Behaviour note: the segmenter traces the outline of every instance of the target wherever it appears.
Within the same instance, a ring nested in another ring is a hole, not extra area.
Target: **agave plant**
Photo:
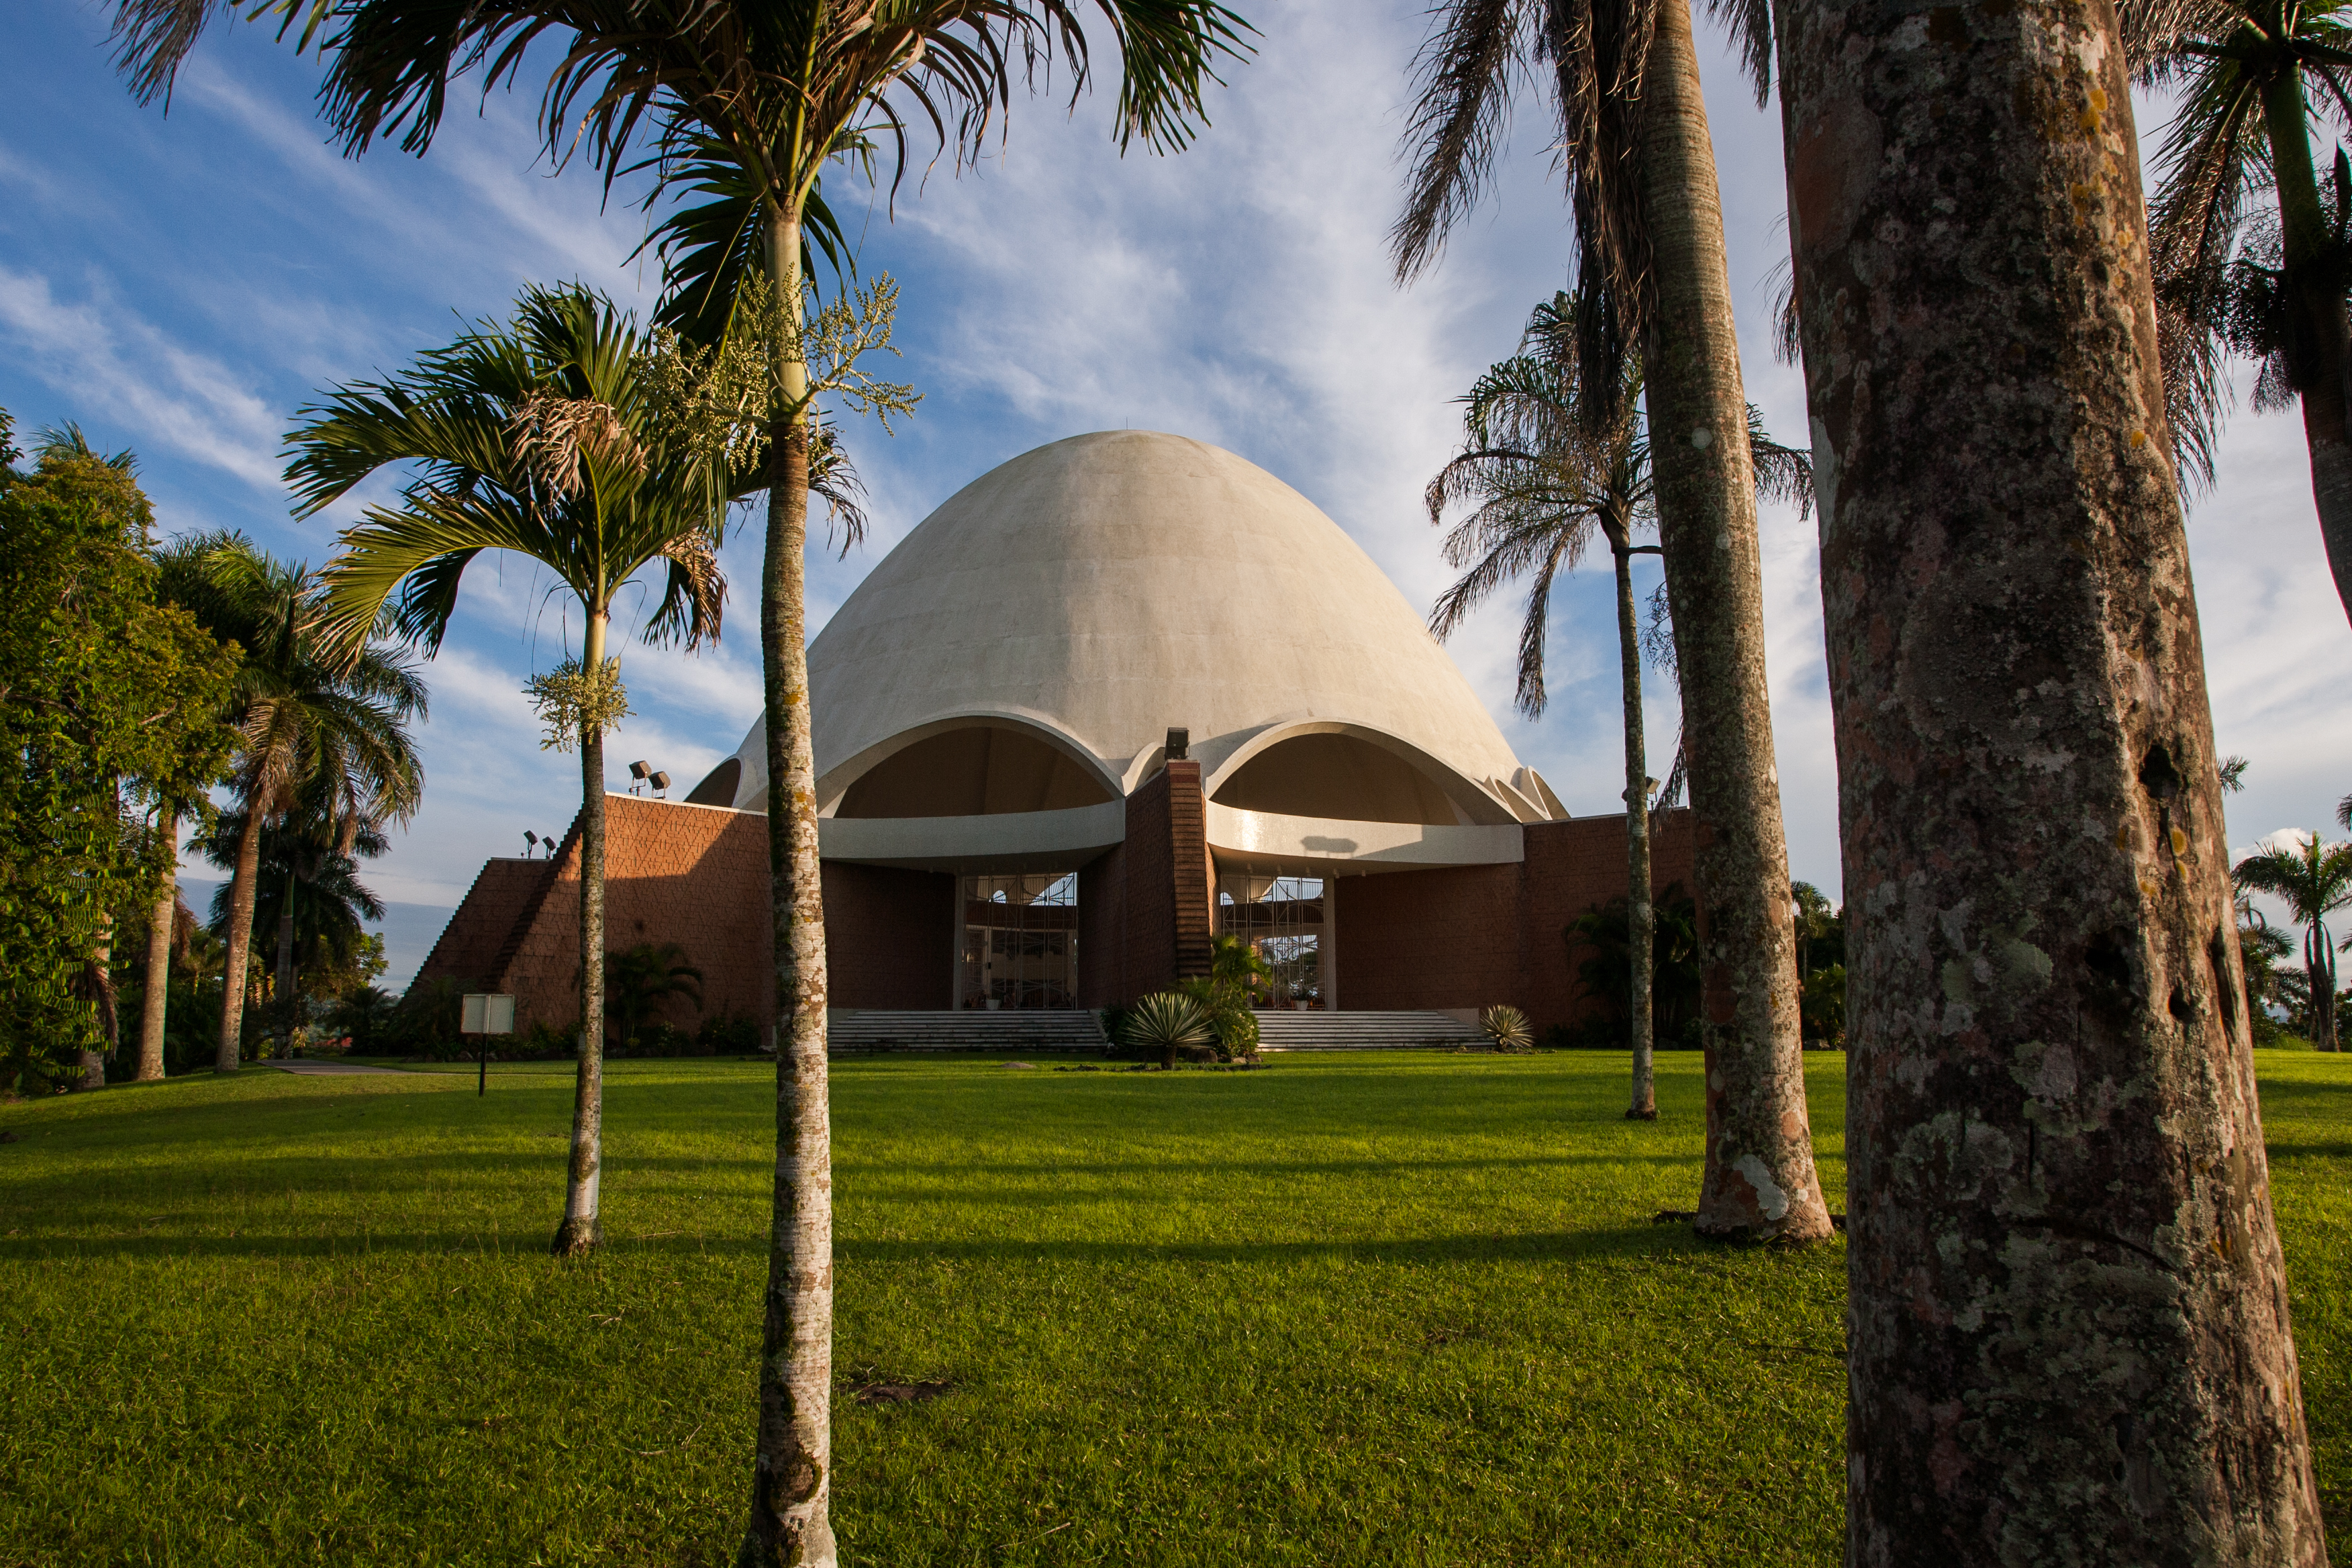
[[[1214,1042],[1215,1033],[1212,1021],[1194,999],[1180,993],[1167,992],[1144,996],[1130,1008],[1121,1025],[1124,1042],[1131,1047],[1155,1049],[1160,1053],[1163,1068],[1172,1069],[1180,1051],[1207,1047]]]
[[[1498,1051],[1512,1053],[1525,1053],[1533,1049],[1533,1035],[1529,1021],[1523,1011],[1508,1005],[1495,1005],[1483,1009],[1480,1026]]]

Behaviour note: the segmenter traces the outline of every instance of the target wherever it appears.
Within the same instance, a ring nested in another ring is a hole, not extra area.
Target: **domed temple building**
[[[1294,489],[1234,454],[1179,437],[1125,430],[1067,438],[1005,462],[950,498],[874,568],[809,647],[832,1007],[961,1013],[1089,1009],[1122,1003],[1206,969],[1216,933],[1243,936],[1268,961],[1272,1007],[1315,1012],[1451,1011],[1511,1002],[1542,1027],[1606,1004],[1582,994],[1563,931],[1570,921],[1625,889],[1624,824],[1620,814],[1573,818],[1543,778],[1521,763],[1420,616],[1349,536]],[[677,801],[609,796],[608,946],[676,942],[704,975],[704,1010],[772,1018],[763,728],[756,723],[737,752]],[[516,994],[520,1023],[577,1018],[577,826],[551,859],[490,861],[419,974]],[[1689,831],[1676,811],[1656,843],[1656,884],[1690,883]]]

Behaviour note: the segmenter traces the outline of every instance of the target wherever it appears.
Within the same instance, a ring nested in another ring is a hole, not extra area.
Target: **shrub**
[[[1533,1048],[1533,1033],[1528,1017],[1520,1009],[1505,1005],[1495,1005],[1485,1009],[1481,1016],[1481,1027],[1497,1050],[1515,1054],[1529,1053]]]
[[[705,1047],[700,1054],[752,1056],[762,1053],[766,1032],[757,1019],[748,1015],[735,1013],[722,1007],[721,1011],[704,1019],[697,1032],[697,1041]]]
[[[1142,997],[1129,1009],[1123,1023],[1123,1042],[1138,1050],[1158,1055],[1165,1068],[1172,1068],[1180,1053],[1193,1057],[1213,1054],[1217,1037],[1211,1020],[1193,998],[1180,992],[1163,992]]]

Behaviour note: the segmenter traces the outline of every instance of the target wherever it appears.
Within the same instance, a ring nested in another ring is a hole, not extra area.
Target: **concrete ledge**
[[[821,857],[827,860],[942,871],[1070,869],[1123,841],[1126,828],[1126,801],[1116,799],[1093,805],[1055,811],[949,817],[824,818],[818,821]]]
[[[1230,807],[1211,801],[1207,805],[1207,837],[1221,868],[1274,871],[1312,867],[1363,872],[1520,862],[1524,858],[1525,832],[1520,825],[1447,826],[1339,820],[1284,816]]]

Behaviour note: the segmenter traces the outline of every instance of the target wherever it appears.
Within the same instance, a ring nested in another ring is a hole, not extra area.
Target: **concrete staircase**
[[[828,1045],[833,1054],[896,1051],[957,1052],[1019,1050],[1024,1052],[1101,1054],[1107,1046],[1096,1014],[1090,1011],[1016,1010],[896,1011],[833,1009],[828,1013]]]
[[[1257,1014],[1262,1051],[1328,1051],[1392,1049],[1452,1049],[1463,1046],[1482,1047],[1489,1042],[1477,1025],[1444,1012],[1426,1011],[1305,1012],[1269,1010]]]

